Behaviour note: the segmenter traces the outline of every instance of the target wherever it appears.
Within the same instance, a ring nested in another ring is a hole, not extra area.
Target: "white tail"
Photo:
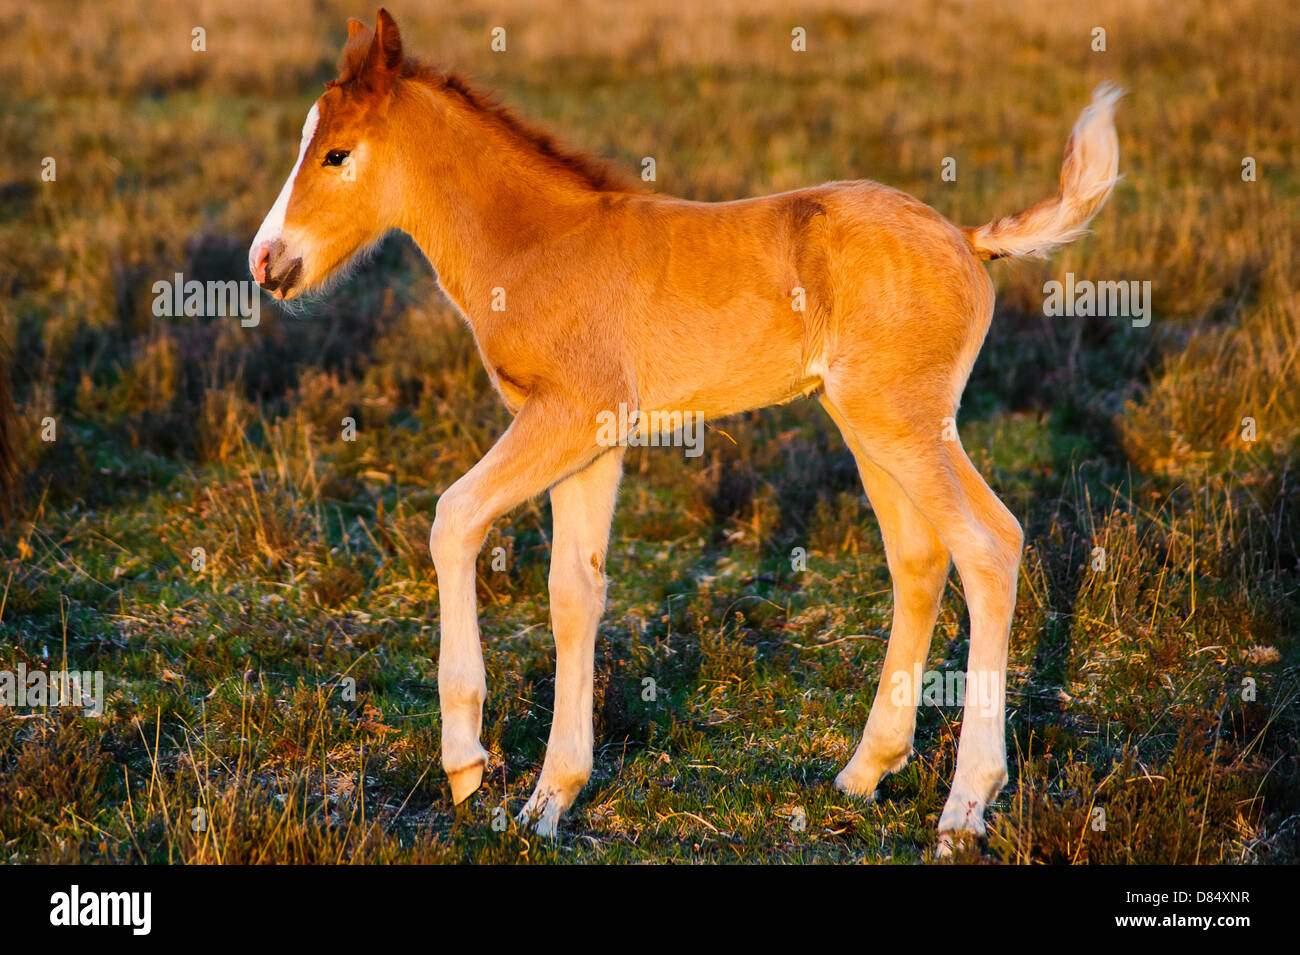
[[[1105,82],[1094,91],[1091,103],[1082,111],[1066,146],[1058,193],[1026,210],[965,231],[969,242],[982,259],[1028,256],[1045,257],[1052,249],[1083,236],[1088,224],[1108,199],[1118,178],[1118,143],[1113,121],[1114,109],[1124,90]]]

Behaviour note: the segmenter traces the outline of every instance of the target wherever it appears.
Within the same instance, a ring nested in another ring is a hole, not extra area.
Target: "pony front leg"
[[[479,634],[475,588],[476,556],[487,530],[480,535],[474,527],[466,526],[461,517],[451,517],[454,509],[445,503],[455,489],[456,484],[440,499],[429,542],[439,585],[440,609],[440,637],[438,671],[438,687],[441,716],[442,765],[450,783],[454,803],[461,803],[479,787],[489,754],[480,744],[482,709],[486,696],[486,680]]]
[[[510,509],[539,494],[568,475],[585,468],[602,450],[595,442],[596,412],[578,408],[562,398],[540,395],[528,399],[504,434],[482,459],[439,498],[429,544],[439,583],[441,626],[438,681],[442,728],[442,761],[456,804],[465,800],[479,787],[489,755],[480,742],[483,703],[486,697],[486,680],[479,635],[475,587],[476,557],[493,521]]]
[[[606,596],[605,557],[624,453],[621,447],[605,453],[585,469],[552,488],[553,538],[549,584],[552,624],[556,645],[556,678],[553,720],[544,763],[534,791],[518,817],[521,822],[533,825],[539,834],[554,837],[558,822],[589,778],[593,759],[593,708],[594,646]]]

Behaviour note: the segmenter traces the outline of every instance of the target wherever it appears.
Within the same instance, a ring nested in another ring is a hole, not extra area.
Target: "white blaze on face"
[[[313,104],[304,123],[300,148],[297,161],[274,204],[261,225],[251,245],[249,252],[249,269],[255,273],[259,247],[265,242],[271,242],[280,237],[295,180],[315,132],[319,116],[317,104]]]

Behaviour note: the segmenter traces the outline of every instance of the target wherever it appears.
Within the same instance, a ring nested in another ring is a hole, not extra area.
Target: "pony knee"
[[[959,570],[966,574],[973,573],[996,590],[1014,600],[1019,564],[1022,553],[1024,537],[1020,522],[999,503],[999,508],[985,521],[971,529],[963,554],[959,561]]]
[[[915,612],[928,612],[941,597],[950,564],[949,552],[934,534],[904,534],[888,552],[889,568],[893,579],[896,605]]]
[[[991,530],[996,542],[994,546],[995,558],[1001,578],[1010,587],[1013,599],[1020,561],[1023,553],[1024,535],[1021,524],[1010,512],[1003,508],[1001,514]]]
[[[583,620],[599,616],[604,610],[607,588],[603,554],[593,549],[589,554],[578,550],[565,557],[553,559],[548,581],[552,619],[558,626],[564,621]]]
[[[486,528],[478,526],[471,503],[452,486],[439,499],[435,508],[435,518],[431,527],[429,543],[430,553],[436,568],[446,567],[470,554],[476,553],[486,534]]]

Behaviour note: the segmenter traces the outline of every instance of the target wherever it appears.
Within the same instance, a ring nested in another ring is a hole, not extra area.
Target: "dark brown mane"
[[[531,125],[520,118],[509,108],[498,103],[492,94],[476,89],[460,73],[439,71],[417,60],[407,59],[402,66],[401,78],[417,80],[439,91],[453,94],[476,113],[489,119],[512,138],[552,167],[570,172],[596,191],[639,192],[643,189],[638,181],[611,163],[562,145],[548,132]]]

